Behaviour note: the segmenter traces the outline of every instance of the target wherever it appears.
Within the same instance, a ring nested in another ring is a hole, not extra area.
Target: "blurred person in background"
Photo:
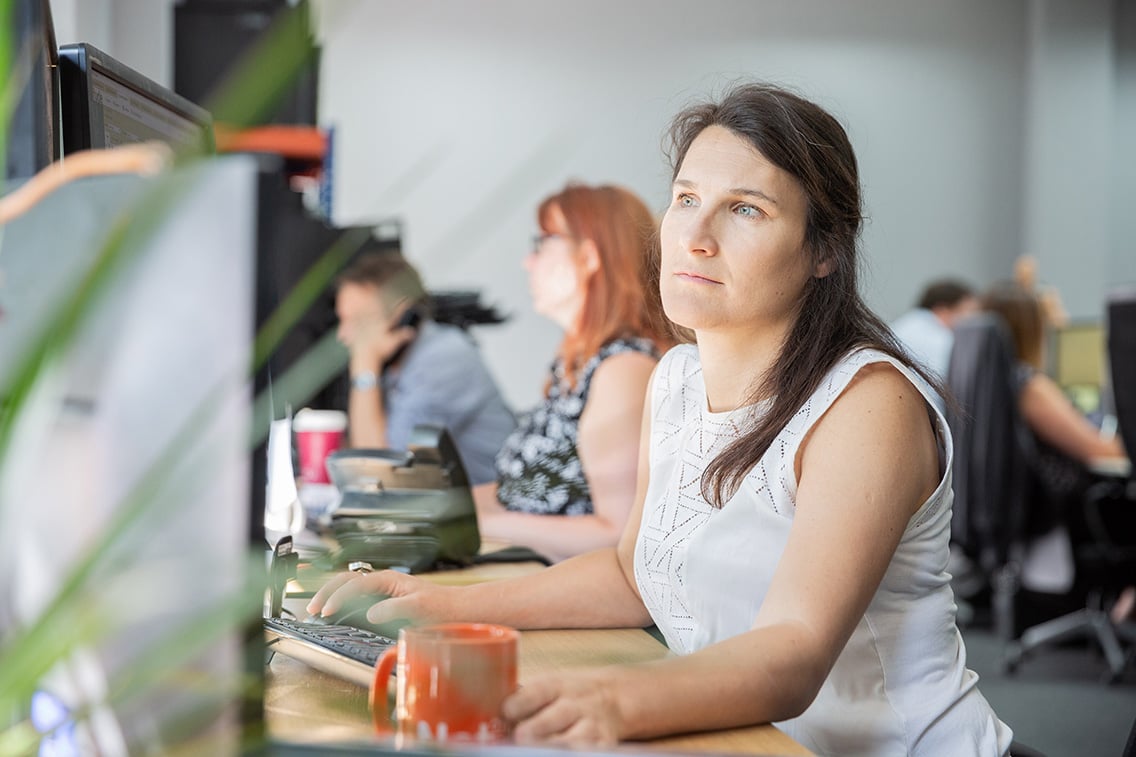
[[[635,194],[621,187],[572,184],[542,201],[536,213],[540,232],[524,261],[535,310],[565,331],[546,380],[542,402],[519,418],[519,426],[506,440],[496,460],[497,481],[474,490],[482,536],[532,548],[553,561],[597,548],[614,546],[622,532],[634,499],[643,405],[649,378],[662,351],[673,341],[659,301],[654,217]]]
[[[944,279],[930,282],[924,289],[915,308],[902,315],[891,324],[894,334],[908,351],[910,355],[940,379],[945,379],[954,338],[953,329],[956,322],[962,317],[979,309],[979,300],[969,285],[957,280]]]
[[[1046,336],[1049,316],[1039,295],[1015,282],[999,284],[991,288],[982,298],[982,310],[999,314],[1009,327],[1018,364],[1017,380],[1020,410],[1024,419],[1037,438],[1074,461],[1087,465],[1096,459],[1126,457],[1120,438],[1114,435],[1105,436],[1074,406],[1055,381],[1044,373]]]
[[[350,352],[349,443],[354,448],[405,449],[414,427],[419,424],[441,425],[450,432],[472,485],[484,484],[495,479],[494,459],[506,437],[515,427],[515,420],[471,337],[459,327],[432,321],[428,295],[417,270],[397,252],[364,253],[341,274],[337,282],[336,311],[339,321],[337,336]]]
[[[1046,336],[1052,318],[1038,292],[1015,281],[996,284],[982,296],[982,310],[998,314],[1008,326],[1017,363],[1014,380],[1020,414],[1037,442],[1037,463],[1034,467],[1035,491],[1031,499],[1028,529],[1033,535],[1022,566],[1022,581],[1025,588],[1048,593],[1067,593],[1074,585],[1073,553],[1065,515],[1079,506],[1090,482],[1088,468],[1094,461],[1124,458],[1126,454],[1121,441],[1115,434],[1105,435],[1077,409],[1055,381],[1044,372]]]

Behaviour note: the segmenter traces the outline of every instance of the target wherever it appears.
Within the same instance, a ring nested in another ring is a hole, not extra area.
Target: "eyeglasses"
[[[572,238],[568,235],[559,233],[549,232],[535,235],[532,239],[532,243],[531,254],[538,254],[546,241],[555,238]]]

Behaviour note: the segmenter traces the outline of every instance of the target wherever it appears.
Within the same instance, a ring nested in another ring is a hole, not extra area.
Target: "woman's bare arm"
[[[517,740],[583,745],[780,720],[798,715],[809,705],[874,595],[911,516],[933,491],[938,481],[937,451],[923,398],[905,378],[889,367],[867,366],[817,425],[803,447],[796,513],[788,543],[752,629],[692,654],[638,666],[623,666],[530,680],[506,705],[506,714],[518,721]]]
[[[634,505],[617,548],[603,548],[570,559],[532,575],[462,587],[441,587],[418,577],[387,571],[362,576],[352,573],[339,574],[320,590],[308,606],[308,612],[331,615],[359,596],[376,595],[376,603],[368,613],[368,619],[377,624],[404,618],[420,621],[460,620],[498,623],[524,629],[567,628],[644,627],[652,621],[640,597],[634,578],[633,557],[648,481],[650,414],[646,409],[642,413]],[[649,408],[649,397],[641,401]]]
[[[1086,464],[1095,459],[1125,457],[1125,452],[1118,437],[1105,438],[1100,435],[1099,430],[1076,409],[1053,380],[1043,374],[1035,373],[1023,387],[1020,400],[1023,417],[1030,428],[1044,441],[1074,459]]]
[[[482,534],[488,538],[527,546],[555,560],[614,545],[622,533],[634,500],[644,400],[655,359],[641,353],[629,352],[615,355],[603,361],[593,376],[586,405],[579,423],[577,449],[593,503],[594,514],[566,516],[509,512],[496,502],[496,487],[485,487],[474,491]]]

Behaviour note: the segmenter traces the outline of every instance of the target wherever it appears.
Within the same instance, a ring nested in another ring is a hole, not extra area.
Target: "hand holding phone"
[[[403,354],[416,335],[421,319],[421,314],[416,308],[412,307],[404,311],[396,321],[391,332],[392,336],[402,336],[406,337],[392,353],[386,357],[382,364],[383,370],[397,361]]]
[[[397,360],[416,335],[421,321],[421,315],[415,308],[407,308],[393,319],[383,316],[370,318],[356,323],[352,340],[348,345],[351,355],[351,373],[354,375],[365,372],[380,372]]]

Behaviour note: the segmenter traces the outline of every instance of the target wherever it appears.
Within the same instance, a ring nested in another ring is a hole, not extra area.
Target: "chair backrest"
[[[993,313],[979,313],[958,322],[946,381],[958,407],[948,407],[947,416],[954,439],[953,477],[955,496],[952,520],[952,541],[989,576],[1010,559],[1014,548],[1023,538],[1031,457],[1034,453],[1033,440],[1018,410],[1018,393],[1014,377],[1016,365],[1008,328],[1000,316]]]
[[[1108,333],[1107,338],[1113,397],[1118,424],[1119,432],[1130,457],[1136,456],[1136,287],[1110,293],[1107,309]]]

